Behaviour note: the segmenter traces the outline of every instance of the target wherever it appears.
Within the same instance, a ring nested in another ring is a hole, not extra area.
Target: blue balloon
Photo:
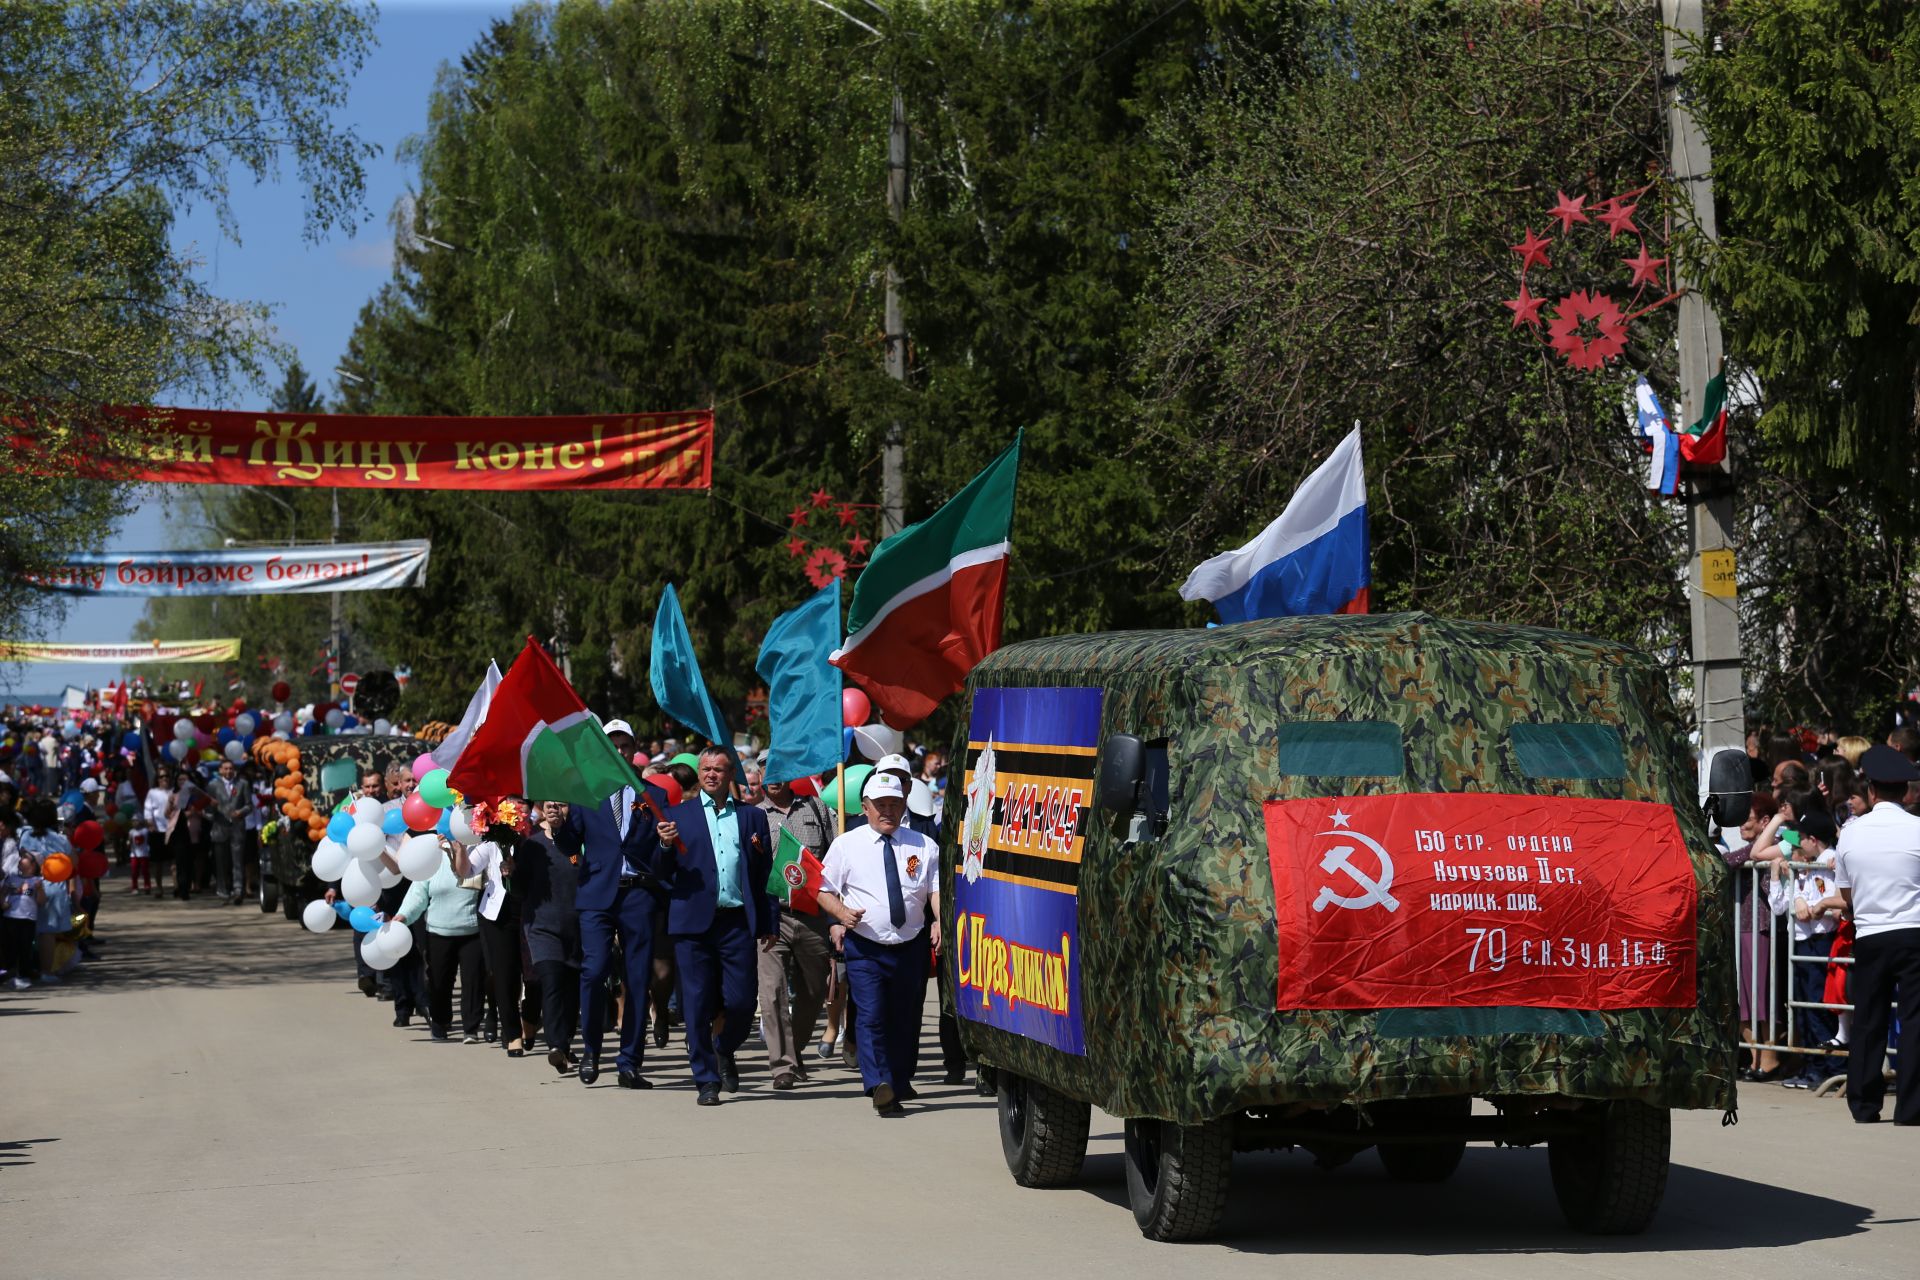
[[[85,796],[79,789],[73,789],[64,794],[61,798],[60,804],[71,805],[77,808],[85,805]]]
[[[371,906],[359,906],[352,909],[348,916],[348,922],[355,931],[362,933],[372,932],[379,927],[379,921],[375,918],[376,914]]]
[[[348,920],[353,909],[350,905],[343,900],[337,900],[331,904],[337,916],[343,920]]]
[[[310,720],[303,729],[302,733],[308,736],[317,736],[324,732],[324,725],[318,720]]]
[[[141,749],[141,735],[136,731],[129,731],[122,739],[122,750],[137,754]]]
[[[343,716],[341,727],[343,729],[351,729],[357,727],[359,722],[355,716],[348,714]]]
[[[337,843],[344,844],[354,825],[354,820],[350,812],[338,812],[330,819],[327,825],[327,835]]]
[[[385,812],[382,822],[382,829],[385,834],[390,836],[403,835],[407,830],[406,823],[400,809],[396,807]]]
[[[219,745],[223,746],[228,742],[234,740],[237,735],[232,728],[223,726],[216,733],[216,740]]]
[[[452,836],[450,824],[452,809],[448,808],[442,810],[434,829],[436,833],[449,838]]]
[[[843,732],[843,759],[853,754],[855,742],[855,730],[851,727],[844,727]]]

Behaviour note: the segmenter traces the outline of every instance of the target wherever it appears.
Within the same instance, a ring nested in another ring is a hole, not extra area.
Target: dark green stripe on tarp
[[[1526,1007],[1479,1007],[1467,1008],[1384,1009],[1377,1014],[1375,1036],[1382,1039],[1407,1039],[1462,1036],[1481,1037],[1504,1035],[1544,1035],[1553,1034],[1597,1037],[1604,1034],[1604,1025],[1599,1015],[1592,1012]]]
[[[1398,777],[1405,772],[1405,756],[1400,726],[1386,721],[1293,721],[1281,723],[1277,729],[1278,767],[1281,774],[1327,777]]]
[[[1624,778],[1626,773],[1623,744],[1617,726],[1592,723],[1519,723],[1510,727],[1510,739],[1520,771],[1530,778],[1594,780]]]

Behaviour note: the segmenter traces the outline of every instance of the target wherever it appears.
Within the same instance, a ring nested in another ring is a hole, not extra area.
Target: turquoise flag
[[[799,606],[779,616],[767,632],[755,668],[767,688],[771,741],[765,772],[766,781],[783,782],[832,769],[842,758],[841,676],[828,660],[841,641],[840,579],[835,579]]]
[[[653,631],[650,684],[657,703],[669,716],[723,748],[733,760],[736,780],[740,777],[740,763],[733,747],[731,732],[707,689],[674,587],[667,584],[658,608]]]

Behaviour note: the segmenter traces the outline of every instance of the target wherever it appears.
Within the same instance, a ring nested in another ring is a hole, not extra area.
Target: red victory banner
[[[1595,1010],[1694,1005],[1696,881],[1671,807],[1643,802],[1487,794],[1410,794],[1268,802],[1265,809],[1280,957],[1277,1007],[1284,1009],[1368,1009],[1410,1007],[1527,1006]]]
[[[125,460],[126,478],[153,482],[412,489],[528,490],[611,489],[708,489],[711,485],[714,416],[707,410],[671,413],[471,418],[258,413],[176,409],[122,409],[115,412],[130,421],[138,456]]]

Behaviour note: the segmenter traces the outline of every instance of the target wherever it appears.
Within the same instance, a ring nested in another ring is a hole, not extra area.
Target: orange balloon
[[[68,855],[58,852],[46,854],[41,863],[40,874],[47,880],[55,882],[64,882],[72,877],[74,870],[73,861]]]

